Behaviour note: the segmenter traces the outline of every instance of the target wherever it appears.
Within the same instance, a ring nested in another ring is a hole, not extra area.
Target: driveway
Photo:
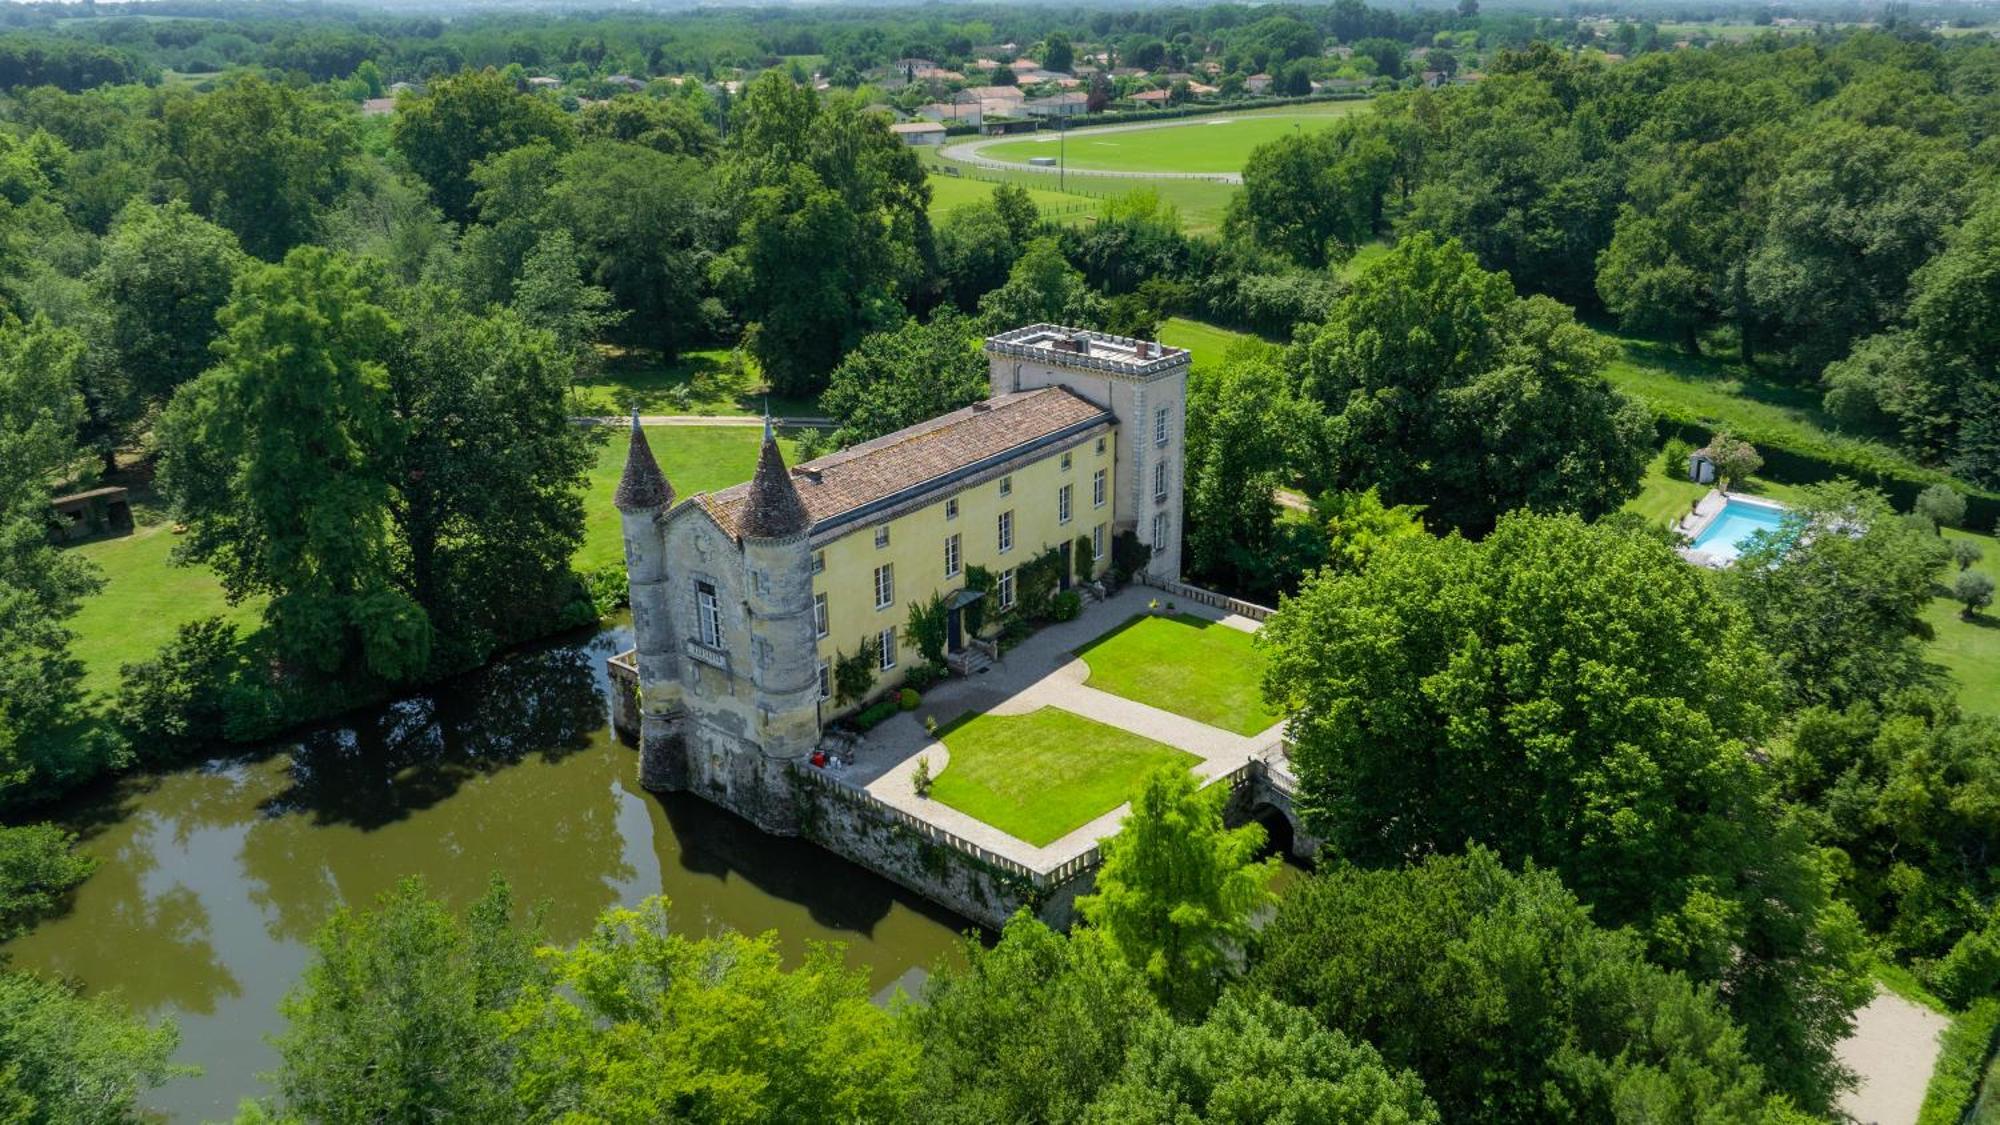
[[[1946,1016],[1880,989],[1874,998],[1856,1014],[1856,1029],[1836,1047],[1839,1061],[1858,1075],[1858,1086],[1841,1099],[1840,1108],[1860,1125],[1915,1125],[1940,1048],[1939,1037],[1950,1021]]]

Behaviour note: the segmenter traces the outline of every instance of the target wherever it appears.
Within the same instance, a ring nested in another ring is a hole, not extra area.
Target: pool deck
[[[1788,510],[1785,505],[1766,499],[1740,494],[1732,494],[1713,488],[1697,502],[1692,509],[1675,524],[1673,530],[1687,540],[1689,545],[1681,547],[1679,553],[1689,562],[1713,569],[1722,569],[1730,565],[1735,559],[1695,549],[1692,545],[1722,513],[1730,502],[1752,506],[1764,507],[1780,513]]]

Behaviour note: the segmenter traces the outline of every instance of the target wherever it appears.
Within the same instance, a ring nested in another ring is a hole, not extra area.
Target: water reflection
[[[93,990],[117,991],[148,1014],[176,1016],[184,1033],[180,1058],[207,1071],[155,1094],[154,1106],[175,1119],[223,1118],[276,1061],[264,1038],[278,1026],[277,1004],[307,962],[309,938],[335,906],[367,903],[406,874],[422,874],[433,890],[461,904],[477,896],[495,870],[510,879],[521,902],[546,902],[550,937],[574,941],[605,907],[665,893],[683,930],[774,930],[793,956],[813,941],[843,940],[878,988],[926,967],[951,948],[963,922],[805,843],[774,839],[694,798],[657,799],[636,788],[634,753],[610,739],[601,658],[627,640],[624,630],[609,631],[520,654],[484,672],[267,750],[157,777],[127,780],[77,804],[66,817],[105,863],[77,895],[73,910],[6,948],[18,966],[77,979]]]

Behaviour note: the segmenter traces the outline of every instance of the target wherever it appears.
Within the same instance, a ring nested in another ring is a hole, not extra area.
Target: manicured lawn
[[[720,415],[763,414],[767,403],[772,414],[782,417],[817,416],[817,402],[770,395],[754,359],[744,355],[739,363],[728,347],[687,351],[669,365],[654,351],[607,348],[603,369],[596,377],[575,383],[575,410],[580,414],[609,415],[628,413],[636,405],[644,415]]]
[[[1199,759],[1178,749],[1060,709],[1046,707],[1024,715],[968,714],[939,733],[949,753],[949,763],[936,774],[930,797],[1038,847],[1047,844],[1134,798],[1147,772],[1162,765],[1194,765]]]
[[[1182,230],[1190,234],[1214,233],[1220,228],[1227,205],[1240,186],[1207,180],[1118,178],[1083,176],[1069,177],[1063,190],[1055,191],[1059,179],[1052,173],[1007,170],[960,165],[974,182],[996,181],[1012,183],[1065,201],[1075,196],[1090,203],[1088,210],[1077,216],[1061,213],[1053,217],[1061,221],[1087,221],[1100,211],[1104,201],[1142,189],[1153,190],[1162,202],[1173,207],[1180,217]],[[919,158],[932,167],[953,164],[926,147]],[[945,178],[934,175],[933,184]]]
[[[179,625],[219,613],[251,632],[257,627],[263,605],[259,598],[231,608],[224,599],[220,582],[206,566],[172,566],[167,558],[178,539],[165,522],[139,527],[132,535],[86,543],[73,549],[95,563],[106,581],[103,592],[86,600],[71,625],[77,635],[72,651],[85,667],[84,689],[96,695],[116,689],[119,665],[147,659],[172,638]],[[755,427],[670,426],[648,429],[652,449],[679,495],[716,490],[748,479],[754,468],[761,432]],[[575,559],[580,570],[622,561],[621,533],[611,498],[629,443],[629,431],[607,427],[606,439],[599,445],[586,496],[586,537]],[[785,440],[787,458],[795,458],[795,449]]]
[[[1028,138],[987,146],[979,154],[994,160],[1023,163],[1035,157],[1063,156],[1069,167],[1121,171],[1217,173],[1240,171],[1255,147],[1300,132],[1325,128],[1336,120],[1369,106],[1364,100],[1319,104],[1283,112],[1229,115],[1173,122],[1143,129],[1081,127],[1069,130],[1066,136],[1049,131]]]
[[[1247,737],[1267,729],[1283,716],[1265,702],[1261,686],[1266,660],[1247,632],[1186,615],[1140,615],[1077,652],[1091,670],[1086,685]]]

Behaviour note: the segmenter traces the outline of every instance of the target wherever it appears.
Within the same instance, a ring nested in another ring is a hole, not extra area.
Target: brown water
[[[585,639],[524,652],[438,691],[363,714],[265,752],[121,784],[71,809],[68,817],[103,864],[76,896],[73,910],[4,948],[15,966],[73,978],[94,992],[115,991],[148,1017],[172,1016],[182,1031],[178,1061],[203,1067],[202,1077],[176,1080],[148,1097],[150,1105],[176,1121],[227,1118],[240,1098],[266,1092],[258,1077],[277,1063],[266,1037],[281,1026],[277,1005],[308,963],[312,933],[337,905],[367,903],[405,874],[422,874],[433,891],[460,905],[477,896],[494,870],[508,878],[521,902],[547,902],[550,939],[573,942],[606,907],[664,893],[684,932],[774,930],[793,956],[811,941],[839,940],[880,990],[916,984],[968,923],[807,843],[771,837],[695,798],[651,796],[636,785],[636,755],[610,737],[602,657],[629,644],[629,630],[618,627]]]

